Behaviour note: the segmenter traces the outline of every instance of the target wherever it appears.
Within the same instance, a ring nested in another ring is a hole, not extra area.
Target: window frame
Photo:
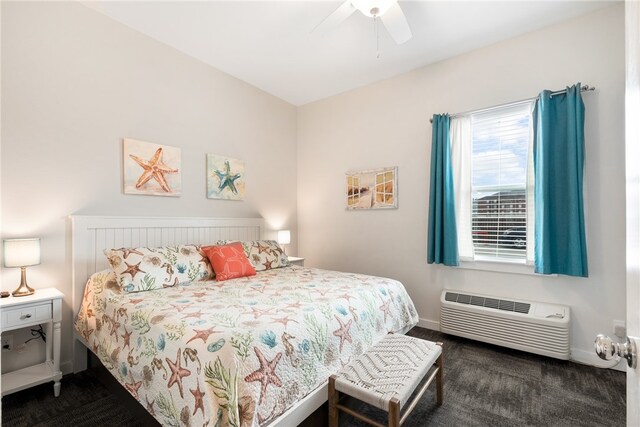
[[[348,176],[348,186],[351,185],[352,193],[347,195],[347,205],[349,206],[354,205],[358,203],[360,199],[360,178],[356,176]]]
[[[534,192],[533,171],[533,137],[532,126],[534,101],[518,103],[525,104],[521,108],[528,109],[529,125],[529,132],[527,148],[527,169],[524,189],[526,204],[526,211],[524,215],[524,223],[526,227],[527,243],[525,249],[524,259],[513,259],[490,256],[476,255],[476,248],[473,239],[473,201],[474,187],[472,178],[469,193],[472,212],[469,216],[470,226],[472,235],[471,239],[473,251],[473,258],[461,257],[459,267],[465,269],[506,273],[516,274],[535,275],[533,261],[531,256],[535,242],[535,234],[533,228],[533,217],[534,203],[533,196]],[[514,110],[515,104],[508,104],[489,109],[473,111],[465,114],[471,120],[470,131],[471,135],[468,142],[471,146],[471,152],[473,153],[473,116],[481,114],[491,110],[505,110],[505,115]],[[472,153],[469,165],[471,177],[474,173],[473,154]]]
[[[380,203],[386,206],[393,206],[394,204],[395,193],[393,188],[395,180],[395,170],[384,170],[386,171],[376,172],[375,177],[375,189],[374,193],[376,202]],[[390,183],[392,187],[391,192],[386,192],[386,187]],[[382,194],[383,201],[378,201],[378,196]],[[378,182],[378,177],[382,177],[382,182]],[[383,191],[377,191],[381,185]],[[387,175],[390,175],[390,177],[387,181]],[[391,200],[388,201],[390,196]]]

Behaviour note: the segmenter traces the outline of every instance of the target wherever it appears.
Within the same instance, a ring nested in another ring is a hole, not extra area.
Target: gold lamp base
[[[18,297],[31,295],[35,293],[35,290],[31,288],[27,285],[26,278],[26,267],[21,267],[21,282],[18,288],[12,292],[13,297]]]

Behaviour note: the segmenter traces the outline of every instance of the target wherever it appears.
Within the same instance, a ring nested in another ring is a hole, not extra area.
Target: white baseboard
[[[571,349],[571,361],[578,363],[584,364],[601,368],[607,368],[625,372],[627,371],[627,366],[626,362],[622,360],[618,363],[610,361],[605,361],[599,358],[595,353],[595,351],[587,351],[579,349]]]
[[[595,353],[594,351],[587,351],[579,349],[571,349],[571,358],[570,360],[576,363],[584,364],[600,368],[607,368],[625,372],[627,371],[627,364],[623,361],[617,364],[601,360]],[[417,326],[432,330],[440,331],[440,322],[424,318],[419,318]]]
[[[423,318],[419,318],[419,322],[418,320],[417,326],[432,330],[439,331],[440,331],[440,325],[439,321],[435,321],[428,319]]]

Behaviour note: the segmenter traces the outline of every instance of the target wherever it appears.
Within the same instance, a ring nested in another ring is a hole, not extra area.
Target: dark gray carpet
[[[439,408],[435,402],[435,384],[431,386],[407,421],[406,426],[581,426],[626,425],[626,378],[624,373],[607,369],[600,369],[476,342],[421,328],[414,328],[408,334],[419,338],[444,342],[444,404]],[[354,404],[363,412],[376,419],[386,423],[386,414],[364,404]],[[341,414],[341,426],[361,426],[366,425],[349,416]]]
[[[68,375],[63,377],[61,394],[57,399],[53,395],[53,383],[44,384],[6,396],[2,398],[2,426],[18,426],[22,427],[33,426],[43,427],[96,426],[143,426],[148,425],[137,420],[136,411],[128,409],[127,405],[122,405],[122,398],[110,390],[102,379],[102,369],[107,375],[111,375],[103,367],[85,371],[79,374]]]
[[[625,373],[590,367],[529,354],[463,339],[420,328],[415,328],[408,334],[425,339],[444,342],[445,356],[445,388],[444,405],[437,408],[433,384],[404,426],[576,426],[625,425]],[[2,426],[32,426],[148,426],[155,423],[134,400],[120,388],[103,368],[94,368],[80,374],[64,376],[61,397],[54,399],[51,384],[46,384],[4,397],[2,403]],[[355,401],[349,403],[381,422],[386,423],[386,414]],[[326,421],[326,406],[308,419],[305,425],[323,425]],[[341,412],[341,426],[363,426],[364,424]]]

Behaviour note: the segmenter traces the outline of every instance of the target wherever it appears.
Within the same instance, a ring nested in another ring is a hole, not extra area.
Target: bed
[[[87,346],[123,386],[163,425],[230,425],[235,426],[296,425],[326,400],[326,379],[389,332],[406,331],[418,321],[416,311],[402,284],[392,279],[291,266],[263,271],[254,276],[223,281],[195,281],[164,289],[133,293],[123,292],[115,283],[113,273],[103,260],[102,249],[111,247],[160,246],[185,243],[204,244],[222,239],[252,240],[262,237],[262,219],[221,219],[73,217],[74,306],[76,310],[76,370],[82,370]]]

